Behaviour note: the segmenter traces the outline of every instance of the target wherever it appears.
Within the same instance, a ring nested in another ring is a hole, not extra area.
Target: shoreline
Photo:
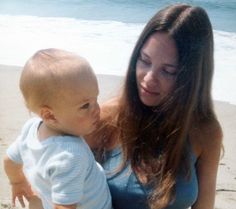
[[[236,146],[236,106],[226,102],[218,101],[214,101],[215,110],[223,130],[224,136],[223,142],[225,153],[220,162],[217,180],[217,188],[215,209],[232,209],[236,208],[236,152],[235,154]],[[0,129],[0,150],[1,160],[3,158],[5,151],[8,146],[17,136],[23,124],[31,116],[25,107],[18,87],[18,83],[21,67],[16,66],[0,65],[0,76],[1,80],[0,85],[0,106],[1,110],[0,115],[0,120],[1,124]],[[121,87],[122,85],[122,76],[97,74],[100,90],[99,101],[100,103],[106,99],[115,96]],[[7,208],[12,208],[2,204],[9,204],[11,200],[10,188],[5,174],[3,170],[3,166],[1,161],[0,168],[0,183],[1,187],[0,194],[0,209]]]

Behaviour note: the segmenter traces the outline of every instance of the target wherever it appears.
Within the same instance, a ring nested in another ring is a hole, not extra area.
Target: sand
[[[224,136],[223,144],[224,144],[225,153],[220,162],[217,180],[217,191],[215,209],[236,209],[236,106],[225,102],[215,101],[215,109],[219,120],[223,128]],[[18,87],[18,83],[21,67],[0,65],[0,111],[0,155],[2,160],[7,147],[16,137],[25,121],[31,116],[25,107]],[[98,78],[100,89],[99,103],[116,95],[122,84],[123,78],[118,76],[108,75],[103,75],[99,74]],[[10,209],[11,196],[9,183],[3,169],[2,161],[1,159],[0,168],[0,209],[6,208]],[[17,208],[22,208],[18,206]]]

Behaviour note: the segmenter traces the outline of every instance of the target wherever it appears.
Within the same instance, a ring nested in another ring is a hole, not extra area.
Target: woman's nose
[[[143,79],[147,86],[156,86],[158,83],[158,79],[156,75],[155,76],[153,70],[149,70],[151,71],[148,71],[145,75]]]

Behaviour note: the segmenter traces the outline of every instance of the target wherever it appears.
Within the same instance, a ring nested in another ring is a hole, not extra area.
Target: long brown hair
[[[213,35],[211,23],[206,12],[202,8],[181,4],[177,4],[165,8],[157,13],[147,24],[140,36],[133,51],[130,61],[123,91],[119,101],[118,111],[116,113],[116,124],[117,128],[112,130],[118,131],[119,141],[122,145],[124,161],[130,160],[132,168],[136,172],[143,171],[148,178],[148,183],[152,184],[154,187],[149,199],[150,208],[157,209],[166,207],[174,196],[176,176],[180,170],[185,172],[186,176],[191,175],[189,172],[189,162],[187,144],[187,140],[190,128],[194,124],[216,119],[212,106],[211,89],[213,70]],[[144,44],[151,35],[157,31],[166,32],[174,39],[177,47],[179,58],[179,66],[176,81],[175,89],[171,96],[161,104],[156,107],[146,107],[140,100],[138,93],[136,79],[136,64],[142,48]]]

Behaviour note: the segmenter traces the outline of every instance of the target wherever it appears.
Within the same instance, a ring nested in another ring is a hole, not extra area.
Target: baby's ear
[[[51,124],[55,124],[57,120],[56,120],[53,110],[48,106],[43,106],[42,108],[41,106],[40,113],[40,117],[46,122]]]

